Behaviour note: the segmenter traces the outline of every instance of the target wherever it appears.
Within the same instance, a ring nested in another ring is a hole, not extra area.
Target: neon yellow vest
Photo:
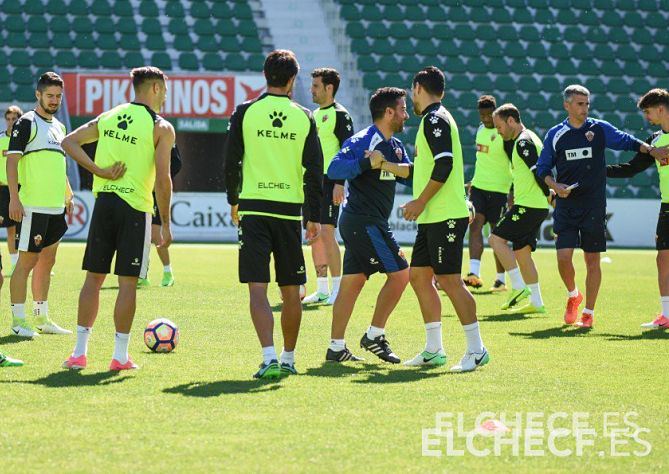
[[[539,156],[543,147],[541,139],[531,130],[525,129],[519,136],[515,142],[512,155],[512,169],[514,192],[514,203],[520,206],[534,208],[547,209],[548,205],[547,198],[537,183],[534,177],[534,172],[528,168],[526,164],[518,154],[517,140],[530,138],[536,149],[537,156]]]
[[[7,179],[6,166],[7,162],[6,153],[8,149],[9,141],[9,137],[5,130],[0,133],[0,185],[7,185]]]
[[[669,166],[661,166],[659,162],[655,160],[658,169],[661,198],[661,203],[669,203]],[[669,133],[661,133],[652,141],[652,145],[658,147],[669,146]]]
[[[281,203],[302,204],[304,200],[302,159],[305,142],[311,128],[311,122],[308,113],[287,96],[268,95],[249,106],[243,116],[242,127],[244,150],[242,161],[242,188],[239,196],[240,200],[263,200]],[[240,210],[239,215],[264,215],[293,220],[301,220],[301,216],[278,214],[253,210]]]
[[[495,128],[489,129],[481,124],[476,135],[476,160],[474,176],[472,180],[472,185],[481,190],[508,194],[513,178],[512,178],[509,160],[504,150],[503,139],[497,132]]]
[[[464,176],[462,150],[457,125],[450,113],[442,105],[435,114],[448,121],[450,128],[453,156],[453,168],[448,178],[441,188],[430,200],[417,220],[417,224],[425,224],[439,222],[449,219],[468,217],[469,213],[466,203],[464,187]],[[414,161],[413,190],[413,196],[417,199],[430,181],[434,165],[434,159],[424,133],[425,115],[421,121],[416,138],[416,157]]]
[[[112,166],[117,160],[126,164],[126,173],[117,180],[110,180],[95,176],[93,182],[93,191],[96,196],[100,192],[114,192],[133,208],[142,212],[153,213],[153,200],[152,193],[155,182],[155,160],[154,131],[155,121],[154,117],[145,106],[139,104],[127,103],[122,104],[99,116],[98,123],[99,138],[95,158],[96,164],[102,168]]]

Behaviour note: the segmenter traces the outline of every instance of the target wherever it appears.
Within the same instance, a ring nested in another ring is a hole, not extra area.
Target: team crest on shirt
[[[38,234],[34,236],[34,242],[36,246],[40,246],[43,239],[41,235],[39,234]]]
[[[491,142],[494,141],[497,136],[496,134],[492,134],[491,137]]]
[[[400,162],[403,158],[403,153],[401,148],[396,148],[395,151],[395,153],[399,161],[400,159]]]
[[[324,123],[329,119],[329,116],[326,114],[327,115],[323,115],[322,120],[323,124]]]
[[[593,140],[594,136],[594,132],[590,131],[589,131],[585,133],[585,135],[586,139],[591,142]]]

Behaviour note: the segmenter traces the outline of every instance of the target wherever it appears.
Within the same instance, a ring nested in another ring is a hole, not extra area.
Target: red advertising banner
[[[227,75],[169,75],[167,99],[162,113],[171,117],[220,118],[229,118],[235,106],[245,101],[256,98],[265,91],[265,81],[263,75]],[[134,96],[131,80],[128,74],[70,73],[63,74],[69,114],[73,116],[95,116],[119,104],[132,101]]]

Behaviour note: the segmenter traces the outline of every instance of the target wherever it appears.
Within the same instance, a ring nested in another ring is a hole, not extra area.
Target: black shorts
[[[658,219],[656,230],[656,250],[669,250],[669,203],[662,203],[659,214]]]
[[[485,218],[484,223],[489,223],[493,229],[494,227],[502,217],[506,211],[507,201],[507,194],[496,192],[482,190],[473,186],[470,189],[469,200],[474,206],[476,214],[482,214]]]
[[[335,182],[331,180],[325,175],[323,179],[323,198],[321,206],[319,223],[322,225],[331,225],[337,227],[340,209],[340,206],[333,204],[333,193]],[[306,223],[309,219],[309,213],[305,204],[303,207],[303,227],[306,228]]]
[[[19,251],[39,253],[43,248],[48,247],[60,241],[66,232],[68,228],[65,218],[65,213],[59,214],[47,214],[34,212],[25,207],[25,214],[21,222],[17,223],[16,238],[17,248]]]
[[[153,193],[153,206],[154,212],[152,218],[152,225],[156,225],[160,226],[162,225],[162,221],[159,212],[155,195],[155,193]]]
[[[575,208],[565,208],[557,207],[553,213],[553,218],[554,224],[553,229],[556,236],[556,249],[571,248],[581,248],[584,252],[593,253],[606,252],[606,207],[601,207],[589,209]]]
[[[9,227],[14,226],[18,223],[9,218],[9,208],[10,196],[8,186],[4,185],[0,185],[0,227]]]
[[[304,258],[302,248],[300,221],[257,215],[245,215],[241,218],[238,230],[239,242],[239,281],[243,283],[270,283],[270,255],[274,257],[276,280],[279,286],[300,285],[306,283],[306,275]]]
[[[396,241],[387,222],[377,219],[349,214],[344,212],[341,217],[340,224],[340,234],[344,242],[345,250],[343,261],[343,274],[364,274],[368,277],[376,272],[387,273],[397,272],[408,268],[408,264],[404,255]]]
[[[140,211],[133,208],[125,201],[115,193],[99,193],[94,205],[82,268],[87,271],[95,273],[106,274],[110,273],[112,260],[116,254],[114,271],[115,275],[146,278],[148,268],[151,239],[151,217],[150,213]]]
[[[469,218],[461,218],[457,219],[449,219],[440,222],[425,224],[419,224],[411,260],[411,267],[431,267],[436,275],[460,274],[463,260],[463,242],[468,226]]]
[[[522,206],[514,205],[503,217],[498,223],[492,233],[497,236],[513,243],[513,250],[520,250],[529,245],[532,251],[536,250],[538,234],[541,226],[548,214],[548,209],[533,208]]]

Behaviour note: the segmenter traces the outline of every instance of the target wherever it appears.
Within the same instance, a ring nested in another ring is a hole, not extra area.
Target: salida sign
[[[245,101],[256,98],[265,91],[265,81],[262,75],[229,75],[179,75],[169,76],[167,99],[162,113],[170,117],[221,118],[229,118],[235,106]],[[76,116],[95,116],[119,104],[132,101],[134,96],[131,80],[127,74],[107,74],[65,73],[64,77],[69,115]]]

